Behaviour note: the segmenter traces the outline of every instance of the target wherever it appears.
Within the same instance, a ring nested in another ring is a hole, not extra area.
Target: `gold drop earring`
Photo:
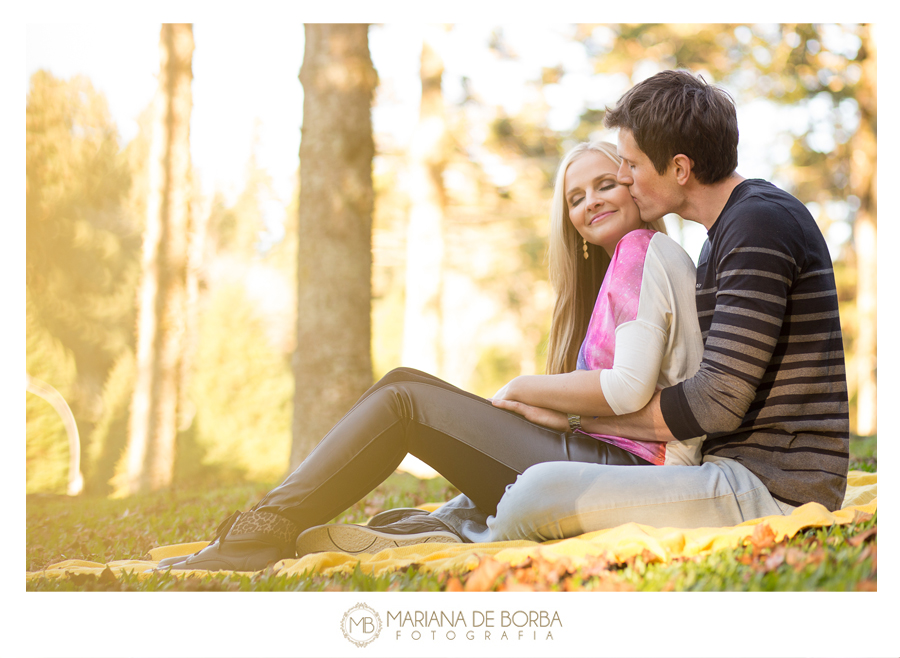
[[[587,243],[585,238],[583,238],[583,251],[584,259],[586,260],[589,258],[588,247]]]

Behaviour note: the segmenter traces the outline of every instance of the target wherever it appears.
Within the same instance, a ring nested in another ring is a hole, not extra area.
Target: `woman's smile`
[[[565,189],[568,217],[575,229],[585,241],[603,248],[611,256],[619,241],[625,234],[644,226],[638,210],[627,187],[618,183],[616,178],[617,166],[607,155],[596,152],[588,152],[571,162],[565,174]]]
[[[603,220],[617,211],[613,210],[605,210],[607,211],[602,211],[593,216],[590,222],[591,226],[592,225]]]

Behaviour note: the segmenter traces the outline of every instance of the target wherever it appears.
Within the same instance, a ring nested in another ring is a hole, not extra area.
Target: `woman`
[[[581,144],[564,157],[557,178],[552,212],[551,277],[558,295],[551,329],[549,375],[516,378],[496,395],[493,403],[426,374],[403,368],[391,372],[364,394],[292,474],[248,512],[233,515],[221,524],[211,546],[170,566],[177,569],[261,570],[274,561],[295,556],[295,541],[302,532],[303,553],[318,550],[376,551],[385,546],[424,541],[460,541],[459,535],[433,515],[411,516],[378,528],[346,525],[318,526],[354,504],[390,475],[409,452],[424,461],[455,485],[485,514],[494,514],[506,488],[533,464],[564,461],[619,465],[692,462],[696,451],[651,446],[614,437],[593,437],[578,430],[578,415],[622,413],[674,377],[686,378],[698,368],[702,346],[693,300],[694,267],[687,255],[663,233],[660,220],[647,229],[627,189],[615,181],[619,160],[612,144]],[[551,429],[532,421],[535,411],[557,410],[572,413],[570,427]],[[636,357],[635,341],[650,343],[649,368]],[[637,324],[619,347],[616,327]],[[500,407],[519,403],[529,404],[526,417]],[[645,262],[653,274],[643,286]]]

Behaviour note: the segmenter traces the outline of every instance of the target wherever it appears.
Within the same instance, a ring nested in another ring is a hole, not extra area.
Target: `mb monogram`
[[[344,614],[341,625],[342,632],[347,639],[358,647],[364,647],[376,639],[382,630],[382,622],[378,613],[364,603],[359,603]]]

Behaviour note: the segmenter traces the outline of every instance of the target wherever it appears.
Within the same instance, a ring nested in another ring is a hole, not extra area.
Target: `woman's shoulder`
[[[655,235],[664,235],[652,229],[636,229],[626,234],[620,239],[619,246],[623,245],[634,246],[642,245],[645,249],[649,245]]]
[[[658,258],[665,265],[669,264],[686,266],[695,271],[696,267],[690,256],[680,244],[668,235],[660,232],[650,232],[653,234],[647,248],[649,252]]]
[[[620,239],[616,247],[612,260],[614,264],[622,262],[630,263],[637,262],[643,263],[652,239],[656,231],[644,229],[637,229],[626,234]]]

